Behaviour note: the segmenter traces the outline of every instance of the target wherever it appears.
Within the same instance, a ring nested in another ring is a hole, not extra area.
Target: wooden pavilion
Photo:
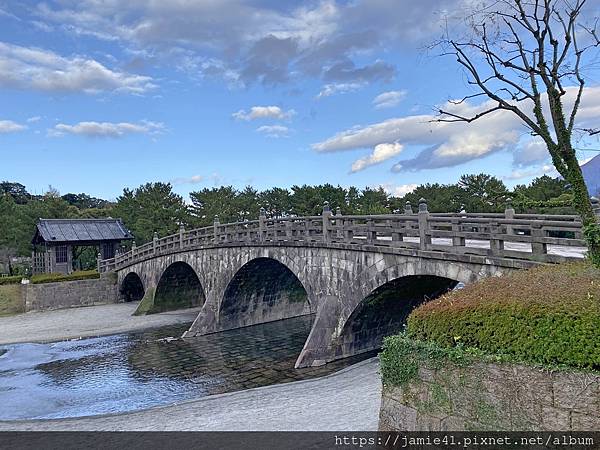
[[[73,247],[90,246],[97,247],[102,259],[113,258],[121,242],[134,239],[132,235],[125,227],[120,219],[105,218],[99,219],[40,219],[37,224],[35,233],[32,242],[34,249],[32,255],[32,268],[34,274],[55,272],[67,274],[73,272]]]

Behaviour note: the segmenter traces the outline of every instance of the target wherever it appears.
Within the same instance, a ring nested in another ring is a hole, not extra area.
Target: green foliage
[[[593,265],[600,268],[600,223],[596,222],[584,226],[583,232],[587,243],[590,249],[588,256]]]
[[[433,213],[444,212],[460,212],[463,206],[462,197],[462,192],[457,185],[451,185],[429,184],[419,186],[394,203],[393,211],[403,212],[406,201],[409,201],[414,211],[417,211],[419,200],[421,198],[426,198],[428,205],[428,210]]]
[[[87,270],[95,270],[97,266],[97,257],[98,249],[97,247],[81,246],[74,246],[73,249],[73,268],[78,271]]]
[[[6,277],[0,277],[0,285],[2,285],[19,284],[24,276],[10,276]]]
[[[20,285],[0,285],[0,316],[7,316],[22,313],[24,312],[24,303]]]
[[[514,189],[514,195],[523,197],[532,201],[545,202],[561,196],[567,192],[567,187],[568,183],[563,179],[559,178],[553,178],[547,175],[543,175],[542,177],[535,178],[528,186],[524,185],[517,185]]]
[[[192,203],[192,212],[194,216],[194,225],[200,227],[212,225],[215,217],[218,216],[221,223],[236,222],[238,219],[236,204],[236,198],[238,193],[233,186],[223,186],[212,188],[205,188],[199,191],[191,192],[190,196]],[[257,213],[255,218],[259,218]]]
[[[258,198],[258,202],[265,210],[268,217],[282,217],[289,214],[291,210],[291,194],[288,189],[276,188],[272,188],[259,193]]]
[[[31,284],[39,284],[56,282],[69,281],[83,280],[90,279],[96,279],[100,278],[100,274],[94,270],[87,271],[77,271],[67,275],[58,273],[51,273],[36,275],[32,276],[30,280]]]
[[[182,197],[173,192],[169,183],[147,183],[135,189],[125,189],[115,204],[83,193],[61,195],[51,187],[43,196],[32,196],[22,184],[7,181],[0,183],[0,263],[7,267],[12,256],[28,256],[31,252],[31,240],[38,218],[91,218],[110,217],[121,218],[126,226],[133,234],[138,245],[151,241],[155,230],[160,237],[177,232],[180,223],[188,228],[212,225],[216,214],[222,223],[257,219],[261,207],[265,208],[267,217],[321,215],[324,202],[329,202],[332,211],[339,207],[344,215],[402,213],[406,202],[410,201],[415,212],[420,198],[426,198],[430,212],[486,212],[503,210],[506,198],[512,195],[514,208],[519,212],[573,214],[573,192],[565,192],[565,181],[544,176],[536,179],[528,186],[517,186],[510,195],[502,182],[496,178],[485,174],[464,175],[456,184],[423,184],[402,197],[389,196],[383,188],[363,188],[335,186],[331,184],[293,186],[289,189],[277,188],[260,191],[248,186],[241,190],[228,186],[206,188],[190,193],[191,206],[187,205]],[[82,253],[78,267],[83,268],[91,267],[91,258]]]
[[[11,197],[15,203],[20,204],[25,204],[30,200],[32,196],[27,191],[24,185],[17,183],[6,181],[2,181],[0,184],[0,196],[7,195]]]
[[[70,205],[74,206],[81,210],[92,209],[98,209],[105,208],[109,205],[108,201],[90,196],[84,193],[76,194],[69,193],[60,197],[64,200]]]
[[[188,224],[190,219],[188,208],[181,196],[173,192],[171,184],[158,182],[156,183],[147,183],[133,190],[124,189],[123,194],[118,198],[113,210],[115,217],[121,218],[128,229],[132,232],[138,245],[151,241],[155,231],[160,237],[175,233],[178,229],[180,224]]]
[[[443,347],[434,342],[416,340],[405,334],[384,337],[383,352],[379,355],[383,380],[384,384],[397,385],[404,385],[417,377],[419,367],[426,367],[432,369],[439,369],[445,366],[449,362],[458,366],[471,364],[476,358],[484,356],[482,352],[472,348],[466,348],[461,345],[453,347]]]
[[[462,202],[464,207],[467,212],[475,211],[480,212],[497,212],[504,211],[508,194],[508,190],[502,181],[495,177],[481,173],[483,174],[462,175],[458,182],[458,186],[462,191]]]
[[[459,344],[468,347],[475,347],[488,354],[507,354],[520,360],[547,365],[563,365],[579,368],[600,370],[600,270],[586,263],[571,263],[551,266],[543,266],[502,277],[489,278],[425,304],[413,311],[408,321],[408,333],[412,338],[433,342],[442,347],[451,348]]]

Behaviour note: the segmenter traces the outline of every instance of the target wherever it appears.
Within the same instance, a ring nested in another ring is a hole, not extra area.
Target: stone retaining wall
[[[23,285],[25,309],[26,312],[36,310],[48,310],[111,303],[115,303],[119,302],[118,288],[114,274],[108,274],[99,279],[95,279]]]
[[[553,431],[558,430],[591,431],[600,429],[600,375],[580,372],[551,372],[522,365],[510,364],[476,363],[467,367],[450,367],[434,370],[421,367],[417,378],[401,386],[384,386],[379,425],[381,431],[499,431],[520,430]]]

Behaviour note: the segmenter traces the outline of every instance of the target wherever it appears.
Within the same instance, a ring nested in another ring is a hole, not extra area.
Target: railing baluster
[[[429,249],[432,242],[428,220],[429,214],[426,201],[423,197],[419,201],[419,211],[418,215],[419,231],[419,235],[420,249],[425,250]]]
[[[503,239],[499,237],[501,233],[501,225],[496,221],[492,220],[490,223],[490,253],[496,256],[501,255],[504,249],[504,243]]]
[[[119,269],[154,256],[178,252],[190,247],[197,248],[225,243],[280,242],[321,242],[327,245],[332,242],[342,242],[358,246],[367,244],[385,247],[415,248],[460,254],[465,252],[466,240],[470,238],[475,242],[469,249],[470,253],[514,258],[533,259],[542,262],[560,261],[564,257],[548,254],[548,245],[561,245],[565,247],[586,246],[582,239],[581,220],[578,216],[564,215],[549,215],[515,214],[509,199],[504,213],[429,213],[426,200],[420,199],[418,215],[414,215],[410,202],[405,205],[403,215],[389,214],[364,216],[356,215],[343,216],[339,207],[333,215],[327,202],[323,207],[323,213],[319,216],[277,218],[268,220],[262,207],[258,220],[221,224],[217,215],[212,226],[186,231],[182,224],[179,232],[159,239],[156,231],[151,241],[137,248],[133,241],[130,251],[119,254],[109,260],[98,259],[97,268],[101,273]],[[33,254],[33,266],[50,266],[46,253]],[[451,239],[451,245],[433,245],[433,238]],[[476,241],[489,241],[489,251],[482,248]],[[531,243],[531,254],[521,248],[523,243]],[[570,233],[568,238],[558,237],[560,231]],[[531,235],[525,235],[519,230],[531,230]],[[418,243],[408,238],[418,237]],[[518,245],[512,245],[507,248],[505,242]]]
[[[547,244],[540,241],[544,237],[544,232],[542,228],[542,224],[536,221],[534,221],[531,226],[531,230],[532,244],[531,242],[532,253],[535,257],[542,258],[547,254]]]

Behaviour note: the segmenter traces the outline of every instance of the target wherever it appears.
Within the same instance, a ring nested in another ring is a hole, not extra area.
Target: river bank
[[[158,407],[130,413],[52,420],[0,421],[0,431],[101,431],[302,431],[325,431],[346,430],[377,431],[381,392],[378,358],[371,358],[330,375],[314,379],[282,384],[211,396],[163,407]]]
[[[0,317],[0,344],[6,344],[30,342],[50,342],[86,337],[111,335],[124,332],[175,324],[186,323],[193,321],[201,308],[193,308],[143,316],[132,316],[139,302],[124,303],[72,308],[42,312],[31,312],[14,316]]]

